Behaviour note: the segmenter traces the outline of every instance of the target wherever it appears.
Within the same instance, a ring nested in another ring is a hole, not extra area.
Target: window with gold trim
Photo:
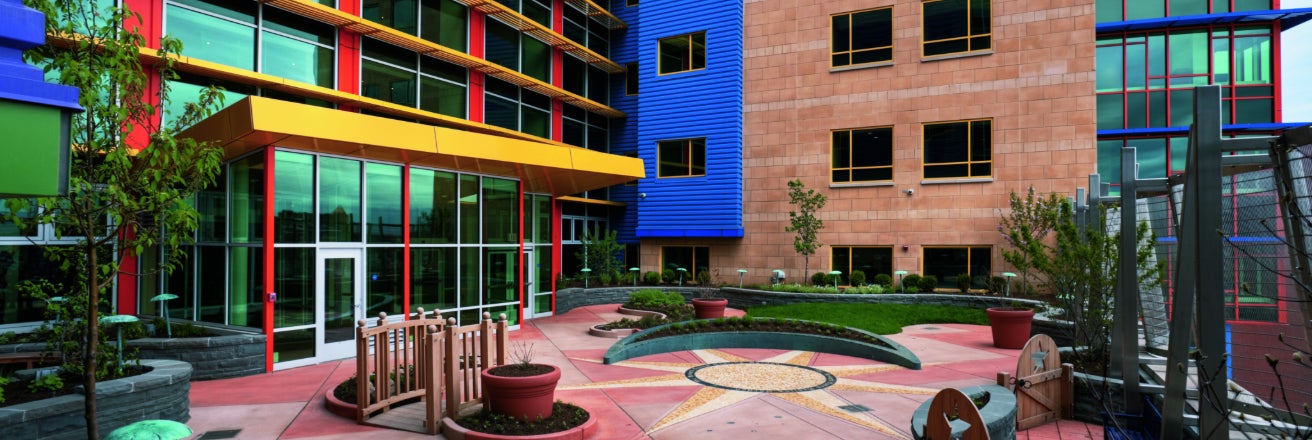
[[[876,127],[871,128],[835,130],[831,136],[831,179],[833,183],[844,183],[882,181],[892,181],[893,127]]]
[[[831,15],[831,67],[839,67],[892,61],[892,7],[881,8]]]
[[[957,289],[957,278],[963,274],[967,274],[972,280],[971,288],[978,289],[988,288],[988,282],[991,275],[991,264],[992,246],[971,246],[949,247],[926,246],[923,250],[923,275],[934,275],[938,281],[938,287]]]
[[[658,43],[659,47],[659,66],[658,70],[660,74],[666,74],[705,69],[706,51],[705,42],[706,34],[705,31],[675,36],[660,39]]]
[[[658,177],[685,177],[705,175],[705,138],[663,141],[658,142]]]
[[[923,124],[923,150],[924,156],[923,177],[927,179],[946,178],[974,178],[991,176],[991,120],[987,119]]]
[[[991,0],[927,0],[922,3],[923,53],[925,57],[990,50],[991,46]]]
[[[698,273],[709,270],[709,247],[705,246],[661,246],[661,271],[668,270],[674,271],[674,276],[677,281],[680,274],[678,269],[687,270],[683,275],[683,282],[688,283],[696,279]]]
[[[889,246],[832,246],[831,251],[831,269],[840,271],[842,279],[840,283],[844,285],[851,285],[851,272],[858,270],[863,271],[867,283],[871,283],[876,276],[881,274],[893,276],[893,248]]]

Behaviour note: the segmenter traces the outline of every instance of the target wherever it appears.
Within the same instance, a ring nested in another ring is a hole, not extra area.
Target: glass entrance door
[[[526,286],[524,290],[525,306],[525,316],[532,318],[548,316],[552,315],[552,302],[550,256],[551,247],[547,246],[525,247],[524,257]]]
[[[319,326],[318,351],[320,360],[338,359],[355,356],[354,332],[357,320],[363,318],[363,305],[364,289],[361,252],[357,249],[320,249],[318,253],[317,268],[321,280],[316,289],[320,304],[318,316]]]

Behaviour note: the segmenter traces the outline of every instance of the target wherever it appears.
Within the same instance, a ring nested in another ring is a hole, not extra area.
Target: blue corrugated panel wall
[[[742,211],[743,79],[743,1],[712,1],[643,1],[636,9],[639,25],[632,25],[625,39],[637,39],[621,43],[624,50],[637,49],[641,75],[637,111],[630,111],[630,125],[636,120],[639,157],[645,162],[647,177],[640,181],[637,191],[646,195],[637,200],[638,213],[636,235],[640,238],[678,237],[743,237]],[[677,178],[657,178],[656,145],[659,140],[706,138],[706,176]],[[657,42],[660,38],[706,31],[706,69],[657,76]]]
[[[638,105],[640,96],[625,96],[625,75],[611,75],[610,82],[610,103],[612,107],[627,114],[627,118],[611,120],[610,153],[624,155],[636,152],[638,148],[637,134],[641,118]],[[639,52],[638,31],[640,27],[639,6],[626,7],[626,0],[613,0],[607,6],[609,10],[627,24],[628,28],[612,32],[610,59],[621,65],[639,61]],[[611,188],[610,199],[628,205],[621,213],[616,213],[611,220],[611,228],[618,231],[617,240],[622,243],[637,243],[636,229],[638,222],[638,186],[617,185]]]

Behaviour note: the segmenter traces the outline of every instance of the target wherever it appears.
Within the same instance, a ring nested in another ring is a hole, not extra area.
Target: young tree
[[[580,237],[582,248],[575,255],[582,265],[580,269],[587,267],[594,273],[598,275],[605,274],[612,277],[618,277],[622,272],[623,261],[619,258],[625,247],[617,242],[618,232],[613,230],[594,230],[585,228],[583,233]]]
[[[1012,249],[1002,249],[1003,259],[1013,266],[1021,274],[1021,282],[1017,289],[1024,294],[1033,293],[1034,286],[1048,280],[1031,280],[1031,276],[1035,275],[1035,260],[1048,250],[1048,240],[1050,234],[1058,224],[1062,199],[1055,193],[1050,193],[1045,197],[1036,195],[1034,188],[1030,187],[1023,199],[1013,191],[1010,195],[1010,211],[1000,216],[999,230]]]
[[[222,150],[216,146],[176,137],[176,133],[209,115],[222,104],[220,92],[215,87],[204,91],[165,127],[153,102],[168,103],[169,80],[175,78],[171,57],[182,49],[179,41],[166,37],[161,42],[161,61],[147,68],[163,79],[157,89],[150,88],[150,74],[139,61],[139,50],[146,42],[131,24],[142,20],[137,15],[118,7],[104,7],[105,2],[66,0],[25,0],[27,5],[45,14],[47,35],[60,37],[59,43],[30,50],[24,56],[63,84],[81,88],[79,103],[86,111],[73,119],[68,194],[60,197],[8,201],[12,213],[35,207],[36,218],[9,217],[15,222],[52,224],[57,237],[78,240],[74,246],[46,247],[47,257],[78,275],[64,287],[76,297],[68,304],[82,304],[81,319],[73,320],[85,334],[81,353],[65,353],[71,368],[82,373],[85,389],[85,411],[88,439],[98,439],[96,382],[111,370],[100,349],[99,317],[122,260],[140,255],[148,247],[162,246],[166,270],[181,261],[180,246],[190,243],[200,217],[188,199],[206,185],[213,184],[221,166]]]
[[[809,272],[809,256],[815,253],[818,248],[823,245],[818,238],[818,232],[824,228],[823,221],[816,217],[815,213],[824,207],[827,202],[826,196],[812,189],[806,189],[804,184],[798,179],[788,181],[790,202],[798,211],[789,211],[790,225],[785,228],[787,232],[795,232],[794,245],[795,251],[804,256],[804,269],[801,275],[806,276]]]

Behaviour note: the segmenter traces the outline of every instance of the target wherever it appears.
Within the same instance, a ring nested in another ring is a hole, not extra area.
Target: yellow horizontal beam
[[[491,76],[611,118],[624,118],[625,114],[613,108],[488,61],[396,30],[392,28],[330,7],[304,0],[260,0],[261,2],[375,39]],[[600,66],[613,73],[624,72],[622,67],[593,53],[596,57],[610,64]],[[519,15],[523,20],[532,21]],[[465,3],[473,3],[477,0],[472,0]]]
[[[506,137],[564,146],[565,144],[513,130],[431,112],[376,99],[270,75],[237,68],[221,64],[183,56],[172,56],[175,62],[174,67],[179,71],[283,92],[299,96],[331,102],[341,105],[347,105],[431,124]],[[156,50],[143,47],[140,51],[143,63],[152,64],[160,62],[162,58]]]
[[[571,196],[563,196],[555,198],[558,200],[564,202],[570,202],[588,204],[607,206],[623,207],[628,205],[622,202],[586,198]]]
[[[645,177],[645,172],[641,159],[598,152],[576,147],[544,143],[403,121],[330,109],[268,98],[252,96],[233,104],[183,132],[182,136],[203,141],[214,141],[222,146],[228,160],[268,146],[520,179],[526,191],[563,196],[606,187]]]

